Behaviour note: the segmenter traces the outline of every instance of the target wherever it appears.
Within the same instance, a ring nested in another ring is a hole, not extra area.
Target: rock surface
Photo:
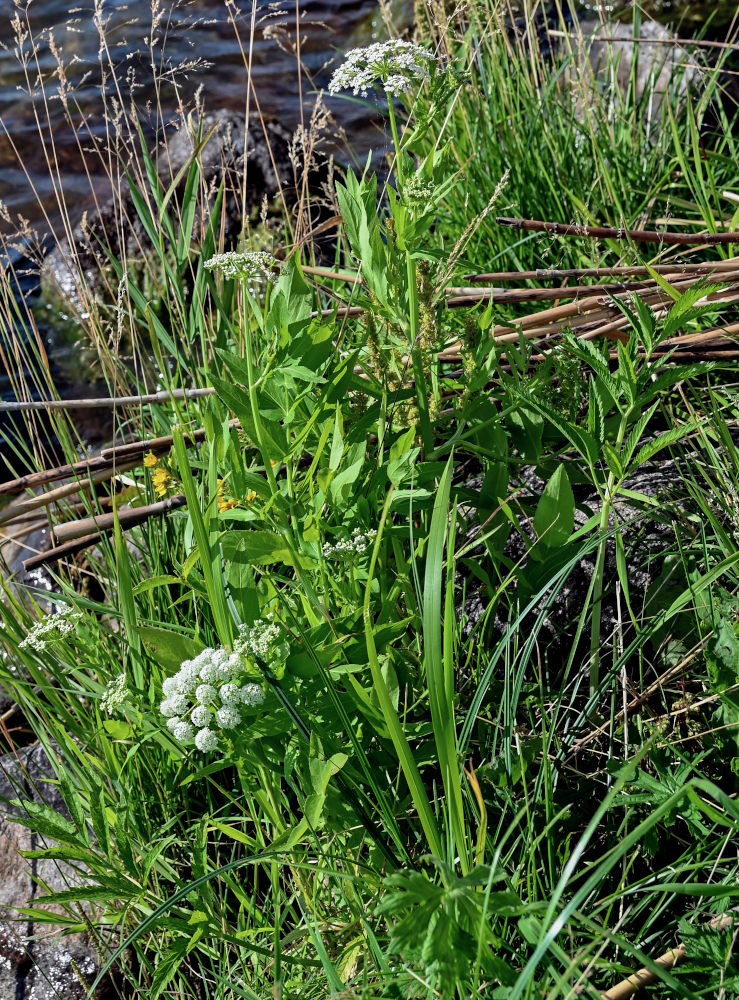
[[[98,953],[84,934],[61,935],[61,927],[19,917],[14,908],[31,905],[37,889],[34,878],[42,879],[53,891],[68,888],[77,877],[61,863],[51,860],[26,860],[17,852],[48,846],[48,842],[20,825],[7,821],[9,808],[1,799],[29,798],[46,803],[56,810],[64,813],[64,805],[56,787],[48,782],[54,773],[42,747],[36,745],[0,758],[0,1000],[84,1000],[87,996],[86,983],[92,982],[100,966]]]
[[[677,37],[668,28],[656,21],[646,19],[641,22],[638,42],[634,40],[633,25],[619,22],[602,23],[594,20],[582,20],[572,37],[576,47],[578,65],[584,67],[588,59],[597,85],[607,84],[611,78],[612,69],[615,65],[615,83],[622,94],[628,93],[633,69],[635,90],[638,101],[644,100],[644,112],[648,118],[658,112],[671,87],[676,87],[681,95],[699,78],[700,68],[683,47],[678,44]]]

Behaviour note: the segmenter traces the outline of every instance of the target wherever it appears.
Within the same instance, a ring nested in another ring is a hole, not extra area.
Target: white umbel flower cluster
[[[113,715],[118,713],[126,700],[128,692],[125,673],[121,673],[110,681],[106,687],[101,698],[100,705],[100,710],[109,715]]]
[[[245,682],[246,662],[238,641],[232,653],[223,648],[206,648],[193,659],[184,661],[176,674],[165,679],[162,686],[164,698],[160,706],[161,713],[167,720],[166,725],[178,742],[188,743],[194,740],[195,746],[205,753],[216,749],[219,741],[218,730],[236,729],[242,721],[240,707],[254,708],[263,703],[265,695],[260,684]]]
[[[329,94],[336,94],[343,90],[350,90],[356,95],[366,97],[370,89],[380,86],[389,94],[405,93],[413,84],[429,80],[436,57],[426,49],[416,44],[398,39],[395,39],[352,50],[347,54],[346,60],[334,73],[328,87]]]
[[[377,534],[376,530],[372,529],[364,532],[358,527],[356,527],[349,538],[340,540],[334,545],[327,543],[322,546],[322,553],[325,558],[336,557],[348,557],[357,554],[362,554],[367,550],[375,538]]]
[[[244,656],[252,660],[259,658],[268,662],[272,657],[273,645],[280,635],[280,627],[276,624],[272,615],[268,614],[262,619],[258,620],[251,626],[243,625],[239,626],[239,637],[234,645],[234,650]]]
[[[74,628],[74,621],[82,617],[82,612],[71,610],[66,608],[46,616],[37,623],[19,644],[19,648],[30,648],[37,652],[41,652],[46,648],[47,640],[55,639],[72,632]]]
[[[203,264],[205,268],[219,270],[228,278],[240,278],[270,277],[274,268],[279,267],[280,262],[270,254],[262,251],[254,252],[238,252],[232,251],[213,256]]]

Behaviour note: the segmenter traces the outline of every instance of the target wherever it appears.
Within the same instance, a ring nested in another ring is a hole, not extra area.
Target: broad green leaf
[[[534,521],[534,526],[537,536],[542,543],[551,548],[561,546],[570,536],[574,527],[575,501],[565,466],[561,463],[548,482],[537,505]]]

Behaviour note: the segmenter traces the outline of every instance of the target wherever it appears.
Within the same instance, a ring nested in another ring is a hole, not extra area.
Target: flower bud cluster
[[[347,55],[346,60],[334,73],[328,87],[329,94],[335,94],[343,90],[350,90],[356,95],[367,96],[369,90],[381,84],[387,94],[405,93],[414,83],[429,81],[431,68],[437,59],[431,52],[416,44],[398,39],[394,39],[365,47],[351,50]]]
[[[179,742],[188,743],[192,740],[200,751],[209,752],[217,748],[219,740],[217,730],[235,729],[243,719],[238,707],[252,708],[262,704],[266,695],[259,684],[244,681],[247,667],[241,652],[235,649],[231,654],[222,647],[205,649],[193,659],[184,661],[175,675],[164,680],[163,685],[164,698],[159,709],[167,721],[167,727]]]
[[[232,251],[215,255],[205,262],[203,267],[219,270],[228,278],[240,278],[271,277],[272,271],[280,262],[270,254],[262,251],[254,252],[239,252]]]
[[[19,648],[30,648],[40,653],[46,648],[47,640],[52,640],[68,634],[74,630],[74,620],[82,618],[82,612],[65,608],[44,617],[39,621],[19,644]]]
[[[325,558],[334,557],[348,557],[352,555],[364,553],[369,547],[377,535],[376,529],[370,529],[364,533],[359,527],[356,527],[348,539],[340,540],[334,545],[327,543],[322,546],[322,553]]]

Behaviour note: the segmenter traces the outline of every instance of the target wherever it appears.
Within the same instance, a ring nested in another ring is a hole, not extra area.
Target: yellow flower
[[[158,464],[158,458],[150,451],[144,455],[144,465],[148,468],[152,468]]]
[[[152,473],[152,480],[154,492],[157,497],[165,497],[172,481],[171,477],[165,468],[159,467]]]
[[[219,512],[225,512],[233,508],[238,506],[242,503],[249,503],[257,496],[254,490],[249,491],[243,499],[243,501],[226,494],[223,481],[218,479],[217,508]]]
[[[238,505],[238,501],[234,498],[226,495],[223,480],[218,479],[217,508],[219,512],[225,512]]]

